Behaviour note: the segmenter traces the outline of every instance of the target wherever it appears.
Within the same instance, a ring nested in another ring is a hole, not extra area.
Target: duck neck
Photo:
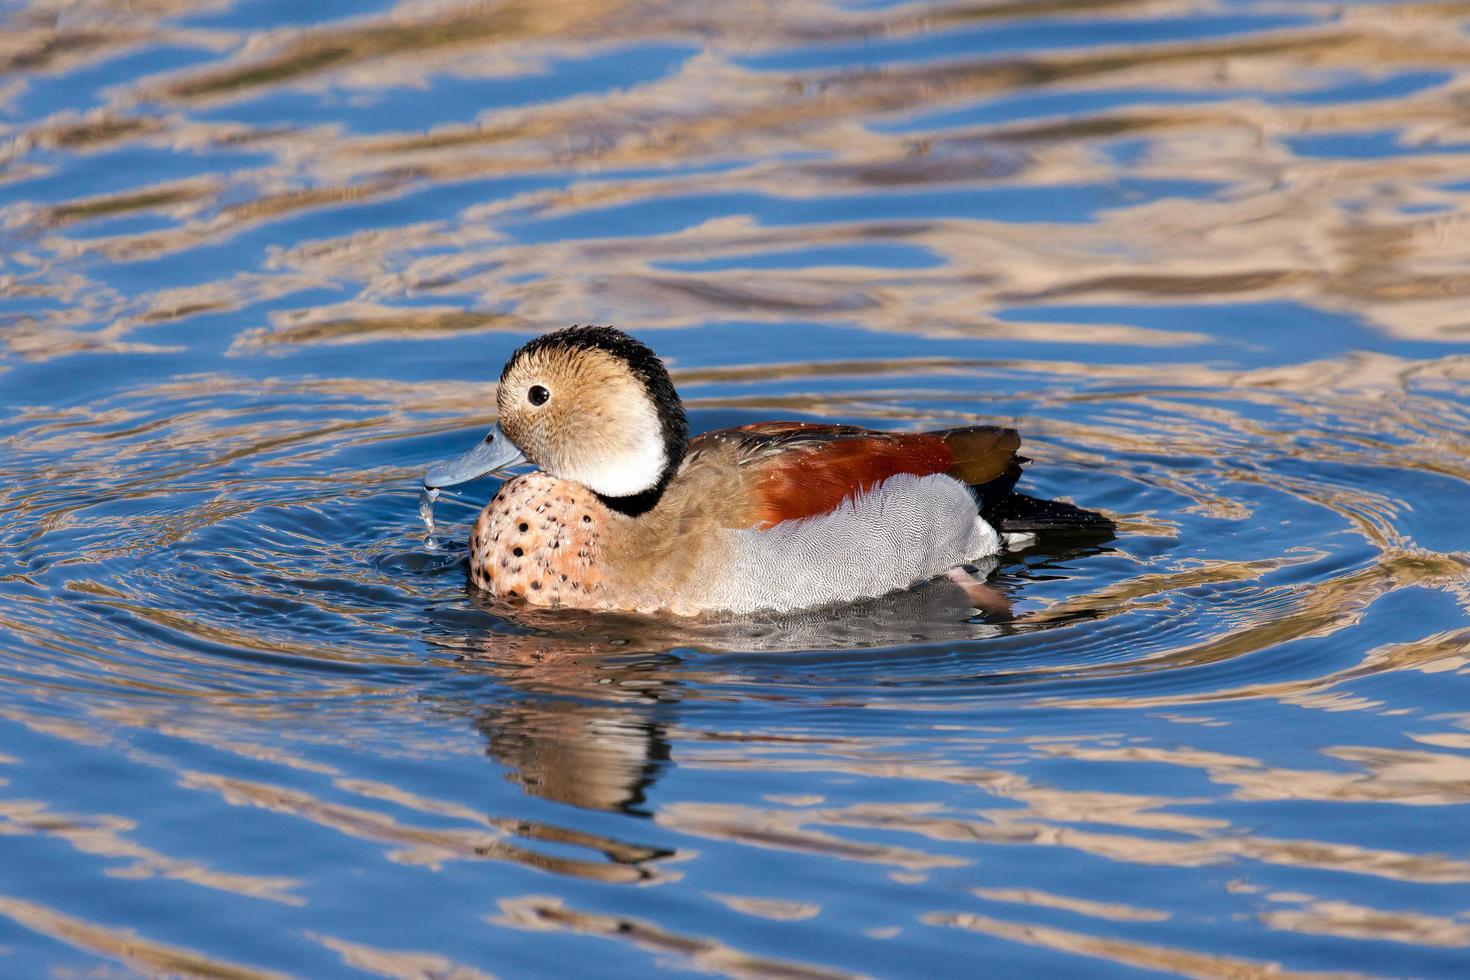
[[[656,483],[648,489],[635,494],[616,497],[594,492],[600,501],[610,509],[629,517],[639,517],[654,509],[662,499],[670,483],[682,464],[685,452],[685,446],[682,440],[670,440],[666,451],[667,461]]]
[[[666,480],[646,491],[632,495],[620,497],[611,497],[600,494],[595,495],[609,509],[629,517],[638,517],[653,509],[661,500],[666,488]]]

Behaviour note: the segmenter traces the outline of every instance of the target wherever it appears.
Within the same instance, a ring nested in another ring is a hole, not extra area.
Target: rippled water
[[[0,975],[642,975],[652,970],[754,976],[1335,972],[1463,977],[1470,959],[1470,4],[1098,0],[927,4],[510,2],[477,5],[38,0],[5,8],[0,65]],[[1001,421],[1023,428],[1033,491],[1107,509],[1121,524],[1113,542],[1011,554],[993,574],[1013,613],[977,615],[937,589],[805,616],[700,626],[525,611],[471,597],[455,553],[491,482],[441,498],[437,551],[417,518],[415,474],[484,431],[500,363],[528,335],[572,322],[616,322],[669,357],[698,429],[789,416],[904,428]]]

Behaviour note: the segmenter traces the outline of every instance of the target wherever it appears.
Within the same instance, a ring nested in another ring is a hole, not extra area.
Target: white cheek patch
[[[563,476],[581,484],[604,496],[613,498],[631,496],[652,489],[663,474],[667,461],[661,425],[654,407],[646,397],[638,397],[630,412],[615,444],[596,448],[563,470]]]

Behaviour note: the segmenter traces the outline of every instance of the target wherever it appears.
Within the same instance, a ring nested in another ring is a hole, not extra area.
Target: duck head
[[[527,343],[513,354],[501,374],[497,395],[498,423],[471,451],[429,469],[422,480],[426,488],[436,489],[463,483],[528,461],[552,476],[583,485],[618,509],[635,512],[653,504],[683,459],[687,441],[687,423],[682,404],[664,365],[650,348],[622,332],[609,327],[577,326],[549,333]]]

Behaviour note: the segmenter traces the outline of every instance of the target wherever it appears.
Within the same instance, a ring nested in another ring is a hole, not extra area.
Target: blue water
[[[959,976],[1353,974],[1455,978],[1470,972],[1470,282],[1462,227],[1470,205],[1461,104],[1470,22],[1456,5],[1118,2],[1086,4],[285,4],[10,5],[0,47],[0,976]],[[530,336],[574,322],[615,322],[668,360],[697,430],[777,418],[845,421],[898,430],[998,422],[1022,429],[1029,491],[1106,510],[1120,525],[1111,542],[1052,541],[1006,556],[989,580],[1013,608],[982,615],[936,585],[842,609],[714,624],[530,610],[470,592],[459,553],[493,480],[444,495],[432,546],[417,515],[417,474],[484,433],[504,358]]]

